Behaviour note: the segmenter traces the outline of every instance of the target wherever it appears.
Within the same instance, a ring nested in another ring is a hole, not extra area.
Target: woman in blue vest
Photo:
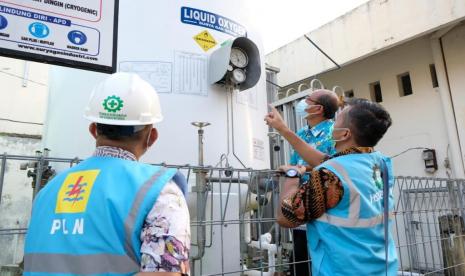
[[[25,244],[25,275],[132,275],[138,273],[145,276],[154,275],[160,276],[187,275],[190,240],[189,215],[184,195],[187,185],[184,177],[176,170],[141,163],[137,161],[157,139],[158,133],[153,124],[160,122],[162,118],[158,95],[152,86],[135,74],[123,73],[116,73],[101,83],[94,89],[84,115],[91,123],[88,130],[96,140],[96,149],[93,156],[56,176],[39,192],[34,202],[33,209]]]
[[[278,222],[281,226],[290,228],[303,224],[307,226],[308,246],[312,261],[312,275],[332,276],[337,275],[396,275],[398,265],[395,245],[389,229],[389,215],[394,206],[392,193],[393,177],[391,162],[389,158],[373,149],[386,132],[392,122],[389,114],[381,105],[365,100],[353,99],[336,118],[333,133],[337,153],[330,157],[310,147],[290,130],[286,126],[278,111],[274,107],[264,120],[279,132],[293,147],[306,162],[315,167],[311,172],[310,179],[305,183],[300,183],[300,177],[305,171],[305,167],[295,166],[281,167],[287,178],[282,188],[280,199],[281,205],[278,209]]]

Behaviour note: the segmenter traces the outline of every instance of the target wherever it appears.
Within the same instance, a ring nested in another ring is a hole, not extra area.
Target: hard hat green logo
[[[109,96],[104,100],[102,105],[107,112],[112,112],[114,113],[121,110],[123,108],[124,104],[123,100],[119,97],[114,95],[113,96]]]

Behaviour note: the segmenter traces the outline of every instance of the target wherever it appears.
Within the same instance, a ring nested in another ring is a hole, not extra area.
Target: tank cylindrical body
[[[262,69],[264,58],[260,40],[249,23],[248,12],[245,11],[245,1],[180,1],[144,0],[138,1],[120,0],[119,18],[117,71],[136,72],[153,85],[160,95],[164,120],[156,126],[159,131],[159,139],[143,158],[143,161],[154,163],[165,162],[169,164],[197,164],[198,156],[197,128],[191,125],[191,122],[208,122],[212,124],[205,129],[204,138],[204,161],[206,165],[216,165],[220,159],[221,154],[229,154],[228,158],[232,166],[239,167],[241,162],[246,166],[260,169],[269,167],[269,156],[267,128],[263,121],[266,110],[265,74],[261,73],[261,79],[255,87],[241,92],[233,92],[229,99],[233,104],[228,106],[228,93],[226,88],[208,84],[208,64],[210,54],[227,40],[236,37],[230,33],[236,31],[239,35],[242,26],[247,32],[247,36],[258,45],[261,52]],[[84,108],[94,85],[105,78],[104,74],[60,67],[52,67],[50,75],[50,90],[44,140],[45,146],[51,149],[54,156],[72,157],[77,156],[84,158],[92,153],[95,144],[87,129],[89,122],[82,118]],[[233,156],[232,149],[233,141],[235,152],[240,162]],[[234,118],[234,133],[231,133],[231,124]],[[233,118],[226,115],[233,108]],[[211,14],[219,15],[214,20]],[[209,27],[204,25],[211,21]]]
[[[232,91],[217,85],[210,85],[208,79],[210,54],[223,44],[245,30],[248,38],[258,45],[260,52],[261,68],[265,69],[263,49],[259,38],[250,23],[245,0],[185,1],[159,0],[120,0],[118,36],[117,63],[118,71],[135,72],[152,84],[159,93],[164,120],[155,125],[159,132],[159,139],[151,149],[143,156],[142,161],[151,163],[186,164],[197,165],[200,157],[205,165],[217,166],[222,156],[226,156],[229,165],[233,167],[269,168],[268,128],[262,119],[267,111],[266,100],[265,75],[263,69],[259,81],[253,88],[240,92]],[[53,66],[50,73],[50,89],[44,138],[44,146],[50,149],[53,156],[86,158],[91,155],[96,143],[88,131],[89,122],[83,118],[83,113],[93,87],[105,78],[106,74]],[[240,245],[236,240],[239,236],[239,224],[226,227],[220,226],[213,231],[192,227],[191,235],[194,243],[202,244],[204,239],[212,241],[213,245],[205,249],[202,260],[193,271],[196,275],[240,270]],[[209,210],[220,210],[224,207],[217,202],[230,202],[223,218],[238,219],[238,213],[245,206],[239,206],[240,196],[246,198],[247,186],[242,184],[242,191],[236,185],[228,195],[214,184],[213,190],[214,200],[207,200],[201,204],[208,214],[197,210],[196,201],[198,197],[195,192],[189,194],[189,205],[195,219],[210,217]],[[207,122],[211,124],[203,129],[203,145],[199,145],[198,129],[191,122]],[[190,176],[190,185],[195,185],[197,175]],[[214,211],[213,220],[221,219],[219,212]],[[193,246],[191,254],[195,256],[200,250]],[[203,150],[203,157],[199,156],[199,148]],[[228,256],[221,255],[228,251]]]

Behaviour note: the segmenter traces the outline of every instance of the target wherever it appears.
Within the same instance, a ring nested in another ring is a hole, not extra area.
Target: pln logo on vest
[[[85,171],[80,171],[68,174],[68,175],[62,184],[58,194],[57,199],[55,213],[81,213],[86,211],[87,204],[95,181],[100,171],[101,170],[89,170]]]

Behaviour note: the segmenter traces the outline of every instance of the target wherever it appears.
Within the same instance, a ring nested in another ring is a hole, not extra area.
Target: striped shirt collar
[[[111,157],[118,158],[126,160],[134,161],[138,161],[137,160],[136,156],[132,153],[128,151],[121,148],[109,146],[100,146],[95,149],[93,156],[100,157]]]
[[[332,133],[332,128],[334,124],[334,121],[330,119],[323,121],[312,127],[309,125],[307,125],[307,128],[310,133],[315,137],[319,137],[321,134],[328,133]]]

